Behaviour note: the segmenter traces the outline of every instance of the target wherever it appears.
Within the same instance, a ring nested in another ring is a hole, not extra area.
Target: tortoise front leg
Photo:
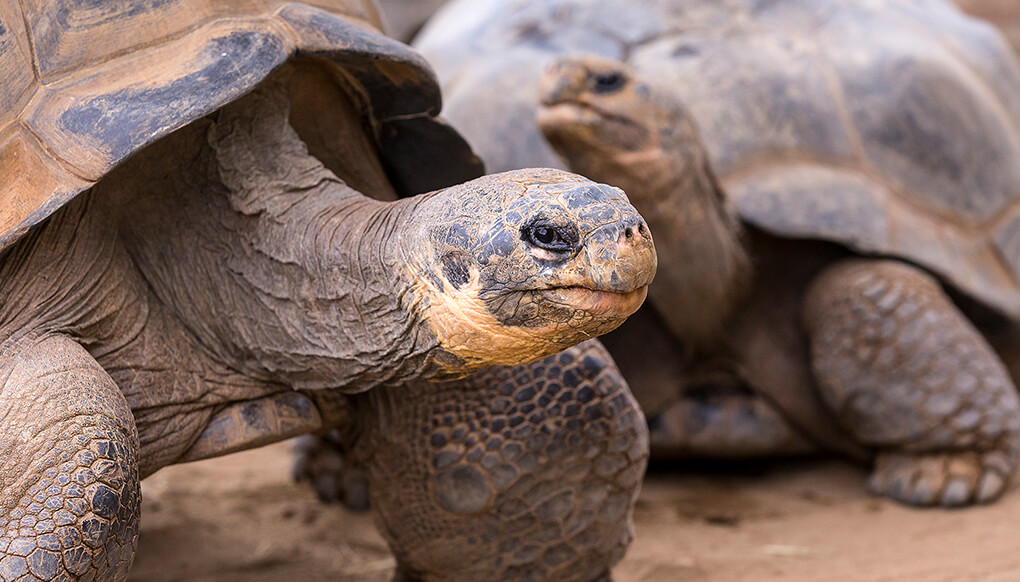
[[[489,369],[460,381],[377,389],[352,399],[364,424],[361,436],[349,449],[353,461],[363,466],[368,474],[371,503],[382,531],[398,560],[398,580],[494,581],[509,580],[608,582],[610,569],[622,557],[633,536],[632,511],[648,456],[648,435],[643,416],[618,370],[600,344],[591,341],[527,366]]]
[[[80,345],[65,336],[53,335],[4,345],[0,393],[0,531],[0,582],[31,580],[125,580],[133,559],[138,537],[140,494],[138,475],[138,439],[132,413],[114,381]]]
[[[812,363],[821,393],[843,424],[863,444],[877,449],[876,465],[870,481],[871,490],[909,504],[955,506],[993,501],[1003,492],[1016,467],[1020,412],[1016,389],[1005,366],[985,340],[943,292],[933,277],[898,261],[856,260],[840,263],[823,272],[810,287],[805,305],[805,323],[810,339]]]

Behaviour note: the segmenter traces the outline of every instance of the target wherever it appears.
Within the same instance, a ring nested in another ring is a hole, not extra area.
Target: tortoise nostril
[[[643,236],[646,236],[646,228],[644,223],[643,222],[639,224],[638,229],[638,233]]]
[[[628,227],[625,230],[625,237],[628,239],[632,239],[634,234],[632,228]]]

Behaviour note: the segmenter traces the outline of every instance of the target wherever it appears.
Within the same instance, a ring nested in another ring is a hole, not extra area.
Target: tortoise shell
[[[397,193],[415,193],[450,185],[481,174],[481,164],[461,137],[437,117],[441,98],[432,70],[414,50],[379,33],[379,16],[369,0],[322,0],[306,4],[261,0],[113,0],[98,2],[83,0],[0,0],[0,250],[8,247],[32,227],[93,184],[140,148],[245,94],[286,61],[300,56],[325,61],[351,92],[362,95],[366,133],[375,141],[386,172]]]
[[[1015,50],[1020,51],[1020,3],[1015,0],[955,0],[956,4],[967,13],[985,19],[998,26],[1013,46]]]
[[[1020,67],[1011,48],[991,25],[969,17],[945,0],[854,2],[842,0],[738,1],[692,0],[456,0],[427,24],[415,43],[440,74],[451,122],[463,131],[494,171],[522,165],[562,165],[543,142],[534,120],[538,79],[547,62],[565,53],[590,53],[627,62],[639,75],[674,90],[697,120],[715,169],[745,221],[779,236],[836,241],[862,253],[896,256],[924,266],[962,290],[1016,320],[1020,313]]]
[[[386,30],[393,37],[409,43],[425,22],[448,0],[378,0]]]

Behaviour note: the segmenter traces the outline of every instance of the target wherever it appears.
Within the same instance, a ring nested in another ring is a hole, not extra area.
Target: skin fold
[[[485,367],[532,362],[614,328],[639,307],[655,270],[655,253],[647,227],[621,191],[559,170],[527,170],[486,177],[451,188],[393,202],[379,202],[354,189],[311,154],[290,122],[288,80],[283,72],[247,96],[149,146],[26,235],[0,257],[0,432],[10,437],[0,440],[0,580],[59,577],[120,580],[126,576],[138,538],[139,480],[168,464],[217,455],[351,422],[345,395],[464,377]],[[360,110],[345,96],[330,115],[360,129]],[[375,154],[352,128],[350,160]]]

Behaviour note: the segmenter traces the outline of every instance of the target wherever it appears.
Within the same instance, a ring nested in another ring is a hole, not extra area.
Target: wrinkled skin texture
[[[812,418],[815,432],[848,451],[874,459],[870,490],[909,504],[955,506],[992,501],[1002,494],[1016,467],[1020,432],[1020,406],[1013,381],[1000,357],[932,277],[916,267],[892,260],[848,259],[849,252],[819,243],[782,241],[756,231],[743,235],[709,167],[693,119],[671,92],[635,75],[624,63],[591,57],[566,58],[549,68],[543,81],[543,103],[537,117],[545,135],[570,166],[596,179],[625,186],[655,232],[676,229],[673,238],[659,244],[671,252],[649,294],[665,325],[659,330],[686,344],[693,357],[676,387],[718,383],[749,387],[769,400],[799,428],[797,421]],[[696,443],[701,426],[694,421],[723,400],[709,396],[704,406],[683,402],[652,424],[653,440],[681,450]],[[759,430],[766,442],[802,450],[806,447],[775,428],[775,415],[761,410],[759,397],[753,394],[724,403],[750,413],[744,430]],[[684,287],[732,287],[750,277],[749,300],[733,289],[715,302],[675,303],[669,299],[695,293]],[[705,262],[736,266],[743,276],[730,276],[722,269],[691,270],[687,253],[706,253]],[[716,335],[707,334],[687,312],[710,308],[718,325]],[[630,336],[622,345],[648,345],[648,334]],[[759,272],[748,273],[747,248]],[[717,360],[732,362],[726,369],[711,369]],[[820,433],[816,427],[829,424],[836,428]],[[626,375],[632,363],[620,361]],[[685,228],[695,220],[701,228]]]
[[[620,559],[633,536],[631,514],[647,458],[647,431],[642,414],[605,349],[595,342],[586,343],[528,366],[491,369],[459,382],[417,385],[412,389],[381,389],[351,398],[360,429],[341,438],[351,463],[365,472],[372,505],[382,532],[394,547],[402,580],[539,580],[588,581],[609,579],[609,568]]]
[[[70,578],[124,580],[137,542],[140,479],[166,465],[252,447],[311,431],[353,423],[344,395],[421,380],[461,377],[492,364],[530,362],[614,327],[639,306],[656,267],[651,239],[633,233],[646,227],[620,191],[559,171],[525,171],[489,177],[425,195],[385,204],[360,194],[311,156],[288,120],[286,71],[250,95],[154,144],[63,208],[0,256],[0,434],[0,507],[0,580]],[[360,132],[360,113],[349,99],[336,101],[334,114],[351,132],[349,162],[375,154]],[[503,246],[491,246],[495,225],[519,225]],[[562,231],[572,233],[568,244],[546,249]],[[452,254],[462,262],[452,271],[441,261]],[[571,202],[579,196],[590,204],[593,214]],[[547,230],[528,231],[539,219]]]
[[[414,391],[380,389],[349,399],[355,421],[345,429],[295,440],[293,473],[297,480],[310,480],[323,501],[341,501],[355,509],[375,508],[380,527],[395,548],[409,548],[408,553],[398,553],[398,580],[551,580],[610,581],[609,567],[620,559],[632,535],[630,505],[635,499],[647,458],[647,427],[623,379],[604,348],[592,340],[528,366],[494,368],[457,382],[416,386]],[[432,500],[427,506],[408,506],[407,498]],[[422,435],[405,440],[402,435]]]
[[[347,429],[316,437],[303,437],[295,443],[294,476],[300,480],[310,479],[323,501],[341,501],[356,509],[374,508],[380,527],[394,548],[408,548],[406,553],[398,552],[399,580],[610,580],[609,567],[620,559],[632,536],[630,506],[635,499],[647,458],[647,427],[623,379],[604,348],[592,340],[528,366],[494,368],[454,383],[417,385],[414,390],[378,390],[349,399],[356,421]],[[429,505],[409,506],[407,498],[430,499]]]

